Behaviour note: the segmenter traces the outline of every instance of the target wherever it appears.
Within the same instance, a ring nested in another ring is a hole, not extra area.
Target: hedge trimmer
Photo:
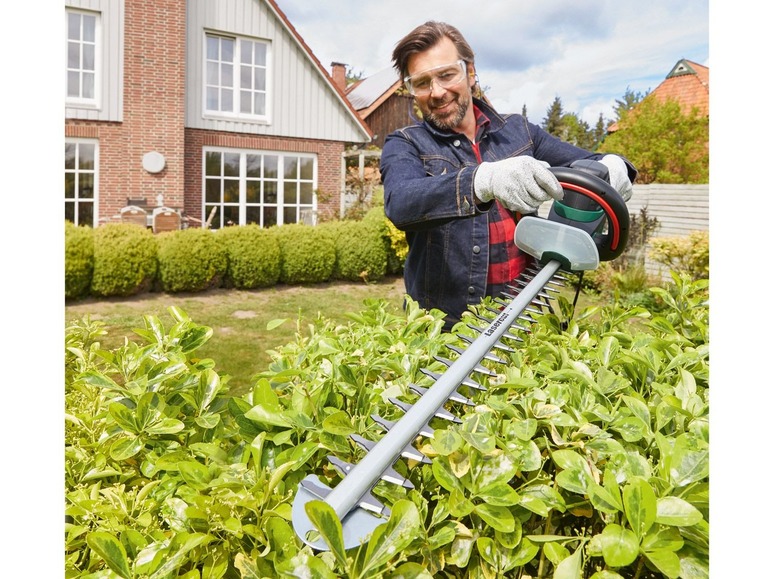
[[[442,406],[449,400],[475,405],[456,390],[462,385],[481,390],[486,388],[469,377],[473,372],[495,376],[495,372],[480,365],[483,359],[501,363],[501,359],[490,351],[495,349],[512,350],[500,340],[521,340],[509,332],[510,328],[526,329],[514,323],[519,319],[534,321],[526,312],[552,311],[550,292],[555,292],[560,279],[559,271],[580,272],[597,268],[600,262],[616,258],[624,251],[629,231],[629,215],[624,200],[609,184],[606,166],[594,161],[580,160],[567,167],[551,167],[564,191],[563,201],[554,201],[547,220],[532,215],[521,217],[515,231],[515,244],[536,259],[537,265],[526,270],[507,288],[512,291],[495,299],[502,309],[490,309],[496,316],[483,328],[468,324],[480,335],[464,349],[451,348],[459,355],[454,361],[436,358],[447,366],[445,374],[421,371],[436,381],[429,389],[410,386],[420,396],[413,406],[394,398],[390,401],[404,411],[403,417],[394,423],[373,414],[372,419],[388,432],[376,443],[353,433],[351,439],[367,452],[356,466],[332,456],[327,458],[343,478],[333,489],[312,474],[301,481],[292,508],[292,519],[295,532],[307,544],[318,550],[327,550],[328,546],[311,521],[304,507],[311,501],[324,501],[331,507],[342,523],[344,547],[348,549],[366,542],[375,528],[386,521],[390,510],[371,494],[371,490],[380,479],[411,489],[413,484],[392,467],[399,456],[429,464],[430,459],[412,446],[413,440],[420,435],[431,437],[434,431],[427,424],[435,417],[456,422],[461,422]]]

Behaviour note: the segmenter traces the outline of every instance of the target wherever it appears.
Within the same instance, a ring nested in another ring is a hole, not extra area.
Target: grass
[[[213,328],[214,334],[208,343],[197,352],[198,356],[215,360],[217,372],[229,375],[231,392],[237,395],[246,391],[252,385],[251,376],[267,368],[270,361],[269,350],[294,341],[299,322],[312,322],[320,315],[333,321],[346,322],[345,313],[362,311],[364,299],[384,299],[400,311],[404,297],[404,285],[401,277],[389,277],[374,283],[345,283],[337,282],[304,286],[281,286],[249,291],[220,289],[199,293],[176,294],[152,293],[126,298],[89,299],[65,304],[65,325],[86,317],[104,322],[107,334],[102,341],[102,348],[111,350],[121,346],[125,340],[143,344],[143,340],[132,331],[136,328],[145,328],[144,315],[156,315],[168,329],[174,322],[167,308],[174,306],[180,308],[195,322]],[[285,323],[271,330],[267,330],[268,323],[277,319],[287,319]]]

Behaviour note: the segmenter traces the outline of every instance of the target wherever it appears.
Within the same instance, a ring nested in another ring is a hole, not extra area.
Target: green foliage
[[[643,184],[655,182],[662,183],[708,183],[709,153],[708,147],[709,126],[707,117],[701,116],[696,108],[683,113],[680,104],[672,99],[662,102],[650,95],[632,108],[620,111],[619,130],[608,136],[599,149],[602,152],[611,152],[625,156],[634,163],[639,172],[636,182]]]
[[[88,296],[92,279],[94,250],[94,230],[89,227],[78,227],[69,221],[65,221],[65,299],[76,299]]]
[[[242,289],[252,289],[271,286],[277,283],[281,270],[281,252],[277,238],[272,231],[262,228],[254,223],[241,227],[230,227],[224,228],[217,233],[218,238],[224,245],[227,251],[228,265],[224,286]]]
[[[158,247],[158,278],[160,289],[167,292],[195,292],[220,287],[228,267],[228,258],[226,246],[217,238],[218,234],[208,229],[191,228],[182,230],[161,233],[156,236]]]
[[[707,279],[709,275],[709,235],[707,231],[693,231],[687,236],[676,236],[656,238],[651,241],[651,249],[648,256],[654,261],[664,264],[670,269],[682,274],[688,275],[694,279]]]
[[[157,270],[156,255],[156,244],[153,234],[147,229],[134,224],[107,223],[94,230],[93,239],[94,246],[93,269],[90,292],[94,296],[128,296],[150,290],[156,277]]]
[[[352,281],[362,280],[371,281],[382,279],[386,273],[387,267],[387,252],[382,229],[379,224],[371,220],[363,221],[341,221],[337,227],[337,236],[335,240],[336,258],[333,278]]]
[[[302,224],[290,224],[272,229],[276,236],[281,250],[282,262],[279,281],[287,284],[320,283],[331,279],[335,265],[336,256],[334,234],[322,226],[313,227]]]
[[[403,270],[408,248],[406,238],[404,232],[396,228],[390,220],[386,218],[382,198],[379,203],[372,207],[364,217],[364,220],[379,228],[385,247],[387,259],[387,272],[391,274],[400,274]]]
[[[313,500],[305,509],[332,551],[315,553],[296,537],[291,526],[293,497],[300,481],[311,473],[333,488],[339,479],[326,457],[357,463],[363,452],[347,438],[352,433],[377,441],[384,434],[370,416],[396,421],[403,413],[387,399],[416,400],[411,384],[430,388],[431,380],[421,369],[441,373],[452,347],[464,346],[459,333],[473,334],[465,323],[444,334],[442,315],[409,302],[399,315],[373,299],[345,325],[322,319],[298,325],[296,340],[272,352],[271,367],[256,375],[250,392],[238,398],[228,396],[227,378],[214,371],[214,361],[194,357],[213,333],[173,308],[174,325],[167,331],[150,315],[137,333],[144,345],[129,343],[110,353],[99,348],[104,329],[87,319],[68,328],[65,337],[65,494],[66,504],[65,565],[67,577],[292,577],[302,568],[307,577],[549,577],[700,578],[708,576],[709,528],[709,363],[707,282],[674,276],[672,285],[655,289],[665,305],[661,312],[623,308],[616,302],[563,317],[572,308],[561,299],[557,313],[539,316],[514,351],[496,351],[502,362],[487,362],[497,375],[474,374],[486,391],[463,390],[477,405],[447,404],[461,422],[432,421],[433,437],[419,437],[414,445],[433,461],[429,465],[399,459],[393,468],[416,486],[411,490],[381,481],[371,491],[393,511],[362,546],[345,551],[338,518],[327,504]]]

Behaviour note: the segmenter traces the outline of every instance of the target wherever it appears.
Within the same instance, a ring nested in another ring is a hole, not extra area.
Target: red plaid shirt
[[[495,296],[506,290],[505,284],[510,282],[520,274],[528,265],[531,259],[529,255],[521,251],[514,243],[515,221],[514,215],[496,200],[489,211],[489,262],[486,292],[486,296]],[[482,162],[479,150],[479,141],[482,136],[484,128],[490,121],[484,113],[474,106],[474,110],[476,122],[476,138],[472,146],[478,161]]]

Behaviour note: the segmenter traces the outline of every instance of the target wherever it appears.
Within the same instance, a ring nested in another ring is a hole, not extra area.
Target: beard
[[[436,127],[443,130],[453,130],[460,125],[465,116],[471,100],[468,94],[456,94],[455,97],[448,98],[442,101],[429,101],[427,109],[423,111],[424,118]],[[432,108],[444,105],[455,100],[457,105],[456,109],[446,114],[438,114],[431,112]]]

